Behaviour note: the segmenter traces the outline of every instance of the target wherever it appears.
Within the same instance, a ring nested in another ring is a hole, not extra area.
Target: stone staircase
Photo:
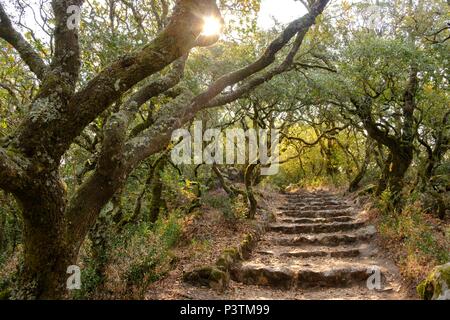
[[[385,289],[388,282],[383,264],[377,257],[377,250],[372,240],[376,232],[375,228],[369,225],[359,216],[359,211],[338,195],[321,191],[319,192],[302,192],[285,194],[285,204],[280,206],[276,221],[269,226],[269,230],[253,253],[250,259],[236,266],[231,273],[232,279],[242,284],[273,288],[295,290],[329,288],[346,288],[358,285],[360,289],[367,288],[367,281],[374,272],[374,268],[380,271],[380,278]]]

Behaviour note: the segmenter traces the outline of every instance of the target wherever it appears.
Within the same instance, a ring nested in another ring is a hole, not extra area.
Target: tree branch
[[[71,224],[78,226],[70,233],[71,241],[77,242],[95,220],[102,208],[114,194],[119,186],[124,183],[128,175],[123,157],[124,145],[127,135],[127,130],[131,122],[134,115],[138,110],[140,106],[153,97],[158,95],[166,91],[177,84],[182,79],[187,55],[185,55],[176,61],[172,69],[166,76],[151,82],[142,88],[131,97],[124,105],[120,111],[110,116],[103,132],[104,136],[102,148],[93,175],[82,184],[70,201],[66,215]],[[90,193],[95,191],[95,196]]]
[[[55,17],[55,28],[54,33],[55,49],[53,59],[51,65],[52,70],[57,71],[57,75],[64,81],[70,85],[72,91],[74,90],[79,74],[81,65],[80,54],[80,50],[78,36],[78,26],[69,29],[67,23],[73,12],[67,12],[70,6],[77,6],[80,10],[84,0],[52,0],[52,6]]]
[[[259,76],[253,78],[247,82],[242,85],[231,93],[223,94],[210,101],[205,107],[208,108],[224,105],[238,99],[252,90],[258,86],[264,83],[269,81],[276,76],[292,69],[293,61],[299,49],[308,30],[309,29],[305,28],[298,33],[295,41],[293,46],[283,62],[278,66]]]
[[[370,137],[380,143],[386,146],[390,149],[394,149],[398,148],[398,144],[396,139],[392,137],[386,132],[379,129],[373,118],[371,110],[372,98],[368,97],[363,101],[361,102],[351,97],[352,104],[356,107],[356,113],[362,122]]]
[[[131,156],[128,161],[133,167],[150,155],[158,152],[160,147],[165,145],[170,141],[171,133],[192,119],[198,111],[214,106],[209,103],[226,88],[249,77],[251,75],[264,69],[275,61],[276,54],[296,35],[299,34],[297,43],[293,46],[301,45],[302,34],[307,32],[314,23],[316,18],[322,11],[329,0],[317,0],[311,10],[311,12],[289,24],[283,32],[273,41],[269,45],[261,57],[255,62],[241,69],[223,76],[210,85],[208,89],[196,97],[188,105],[184,100],[178,105],[172,105],[163,111],[163,115],[158,119],[153,126],[135,138],[127,142],[127,154]],[[287,59],[288,63],[291,57],[296,51],[293,49]],[[252,89],[258,85],[255,85],[250,88]],[[231,102],[228,98],[226,102]],[[235,100],[240,97],[236,96]]]
[[[70,237],[71,241],[76,242],[86,230],[87,226],[86,221],[92,223],[102,208],[109,200],[119,186],[141,161],[165,148],[169,144],[173,130],[177,129],[195,117],[196,112],[206,107],[207,103],[229,85],[240,81],[265,68],[275,60],[275,56],[298,32],[306,32],[314,22],[315,18],[319,13],[317,8],[323,8],[329,0],[318,0],[312,14],[308,14],[302,18],[295,21],[276,39],[270,44],[263,56],[254,63],[242,69],[224,76],[211,85],[204,93],[193,99],[191,92],[183,92],[161,110],[154,125],[136,137],[129,140],[123,145],[124,126],[128,121],[127,117],[117,115],[113,118],[122,125],[117,125],[122,133],[116,140],[115,144],[110,144],[105,141],[105,146],[110,145],[112,149],[116,148],[114,153],[110,153],[105,149],[105,160],[115,162],[102,166],[110,170],[96,170],[92,176],[82,185],[70,203],[67,213],[68,218],[72,225],[77,226]],[[155,64],[167,64],[176,54],[172,52],[163,56],[152,51],[150,56],[155,58]],[[136,79],[142,71],[134,68],[134,58],[129,69],[133,71],[132,75],[126,75],[124,82],[125,86],[131,81]],[[113,79],[117,77],[113,66],[108,69],[108,75],[112,73]],[[137,103],[131,103],[129,110],[136,110]],[[174,32],[169,25],[169,30],[162,33]],[[89,206],[90,202],[95,203],[94,207]],[[161,39],[155,41],[160,44]],[[98,82],[94,79],[94,85]],[[124,90],[120,86],[119,91]],[[175,50],[179,53],[179,48]],[[117,75],[121,75],[120,71]]]
[[[36,75],[39,80],[43,80],[49,69],[37,52],[34,49],[24,38],[19,32],[15,30],[10,19],[4,9],[2,4],[0,2],[0,37],[9,43],[13,47],[16,49],[22,59],[28,66],[32,72]]]
[[[209,45],[217,41],[218,35],[207,38],[200,36],[203,25],[203,16],[221,15],[214,0],[178,0],[169,24],[157,37],[142,49],[120,58],[102,71],[71,98],[66,107],[61,110],[50,103],[43,106],[41,101],[39,105],[39,114],[59,114],[51,119],[47,117],[38,118],[31,116],[24,121],[15,139],[15,143],[24,153],[32,155],[38,152],[49,154],[52,159],[59,159],[70,146],[74,139],[82,132],[85,127],[135,85],[149,76],[158,72],[188,52],[200,42]],[[41,135],[38,142],[34,137],[37,131]]]
[[[334,134],[337,132],[344,130],[350,126],[347,124],[342,127],[338,127],[332,128],[321,133],[315,141],[311,142],[309,142],[299,137],[296,137],[288,136],[282,133],[281,134],[283,137],[289,140],[299,141],[304,144],[308,146],[314,146],[320,142],[323,138],[328,136],[330,134]]]

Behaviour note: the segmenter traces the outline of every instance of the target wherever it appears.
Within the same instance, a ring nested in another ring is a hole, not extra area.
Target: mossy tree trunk
[[[24,226],[23,231],[24,258],[23,267],[20,271],[20,276],[18,284],[18,298],[35,298],[50,299],[63,296],[65,292],[68,266],[76,264],[76,251],[72,244],[68,243],[66,237],[68,227],[63,213],[66,207],[65,189],[58,176],[47,176],[33,179],[34,183],[29,190],[16,194],[22,207],[23,222]]]
[[[245,173],[245,183],[247,198],[249,202],[249,210],[247,216],[250,219],[254,219],[256,214],[257,208],[257,201],[254,194],[253,187],[253,175],[255,168],[259,165],[257,164],[251,164],[247,166]]]
[[[418,71],[413,65],[410,70],[408,81],[403,94],[401,135],[397,137],[384,130],[380,129],[373,117],[372,108],[374,101],[373,97],[367,96],[360,99],[351,98],[352,104],[357,108],[355,112],[362,122],[370,138],[387,147],[389,151],[389,155],[381,178],[377,190],[378,195],[388,188],[391,192],[394,205],[397,207],[401,204],[401,192],[403,188],[403,179],[413,160],[414,142],[416,134],[414,114],[416,107],[415,96],[417,92],[418,84]]]
[[[167,163],[167,156],[164,156],[158,160],[156,164],[153,173],[153,177],[150,184],[150,196],[148,222],[154,223],[158,220],[161,209],[163,206],[163,202],[162,194],[163,188],[162,173]]]
[[[362,164],[359,169],[357,174],[350,183],[349,186],[349,192],[355,192],[359,187],[359,185],[361,181],[364,177],[366,173],[371,160],[371,156],[373,144],[371,140],[368,138],[366,142],[365,155],[364,160]]]

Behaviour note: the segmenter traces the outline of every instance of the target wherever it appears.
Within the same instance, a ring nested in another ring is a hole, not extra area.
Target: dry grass
[[[373,209],[371,213],[378,228],[380,235],[380,241],[382,246],[391,256],[397,264],[403,277],[414,287],[429,274],[430,271],[436,266],[448,262],[450,257],[450,225],[449,221],[443,221],[423,212],[420,202],[416,202],[407,206],[401,213],[389,212],[384,212],[378,209]]]

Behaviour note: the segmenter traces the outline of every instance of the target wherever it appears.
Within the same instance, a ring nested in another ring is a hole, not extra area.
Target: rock
[[[292,287],[295,279],[295,273],[288,268],[267,266],[259,264],[246,264],[232,270],[232,276],[233,280],[246,284],[254,285],[267,286],[278,288],[288,289]]]
[[[224,291],[228,286],[230,278],[230,271],[234,265],[240,261],[249,257],[260,236],[259,234],[264,230],[264,226],[260,229],[253,233],[246,234],[243,240],[238,247],[226,248],[219,257],[214,265],[195,269],[195,270],[187,272],[183,275],[183,281],[195,286],[204,286],[215,289],[219,291]]]
[[[241,241],[240,247],[242,255],[242,256],[244,259],[248,259],[251,253],[251,252],[257,241],[256,236],[251,234],[247,234],[242,242]]]
[[[448,263],[437,267],[431,272],[427,278],[418,285],[417,290],[420,297],[425,300],[450,300],[450,262]]]
[[[356,221],[357,222],[340,222],[324,223],[302,224],[273,224],[270,229],[275,232],[281,232],[287,234],[297,234],[304,233],[302,234],[311,233],[328,233],[344,231],[352,230],[357,229],[363,227],[365,223],[361,221],[360,222]]]
[[[0,291],[0,300],[6,300],[10,299],[11,295],[11,290],[9,289],[4,289],[6,290]]]
[[[232,265],[238,261],[242,258],[242,254],[238,249],[234,248],[231,248],[227,249],[221,254],[216,263],[216,266],[221,270],[225,272],[229,271]]]
[[[300,288],[323,287],[347,287],[353,284],[365,284],[369,276],[367,265],[355,265],[346,267],[345,266],[337,267],[333,267],[325,270],[319,271],[315,268],[304,269],[299,271],[297,281],[297,286]],[[384,269],[381,273],[382,280],[383,279]]]
[[[183,275],[183,281],[192,285],[197,286],[205,286],[220,291],[224,291],[228,287],[229,281],[229,274],[213,266],[209,267],[205,267],[201,268],[188,272]]]

